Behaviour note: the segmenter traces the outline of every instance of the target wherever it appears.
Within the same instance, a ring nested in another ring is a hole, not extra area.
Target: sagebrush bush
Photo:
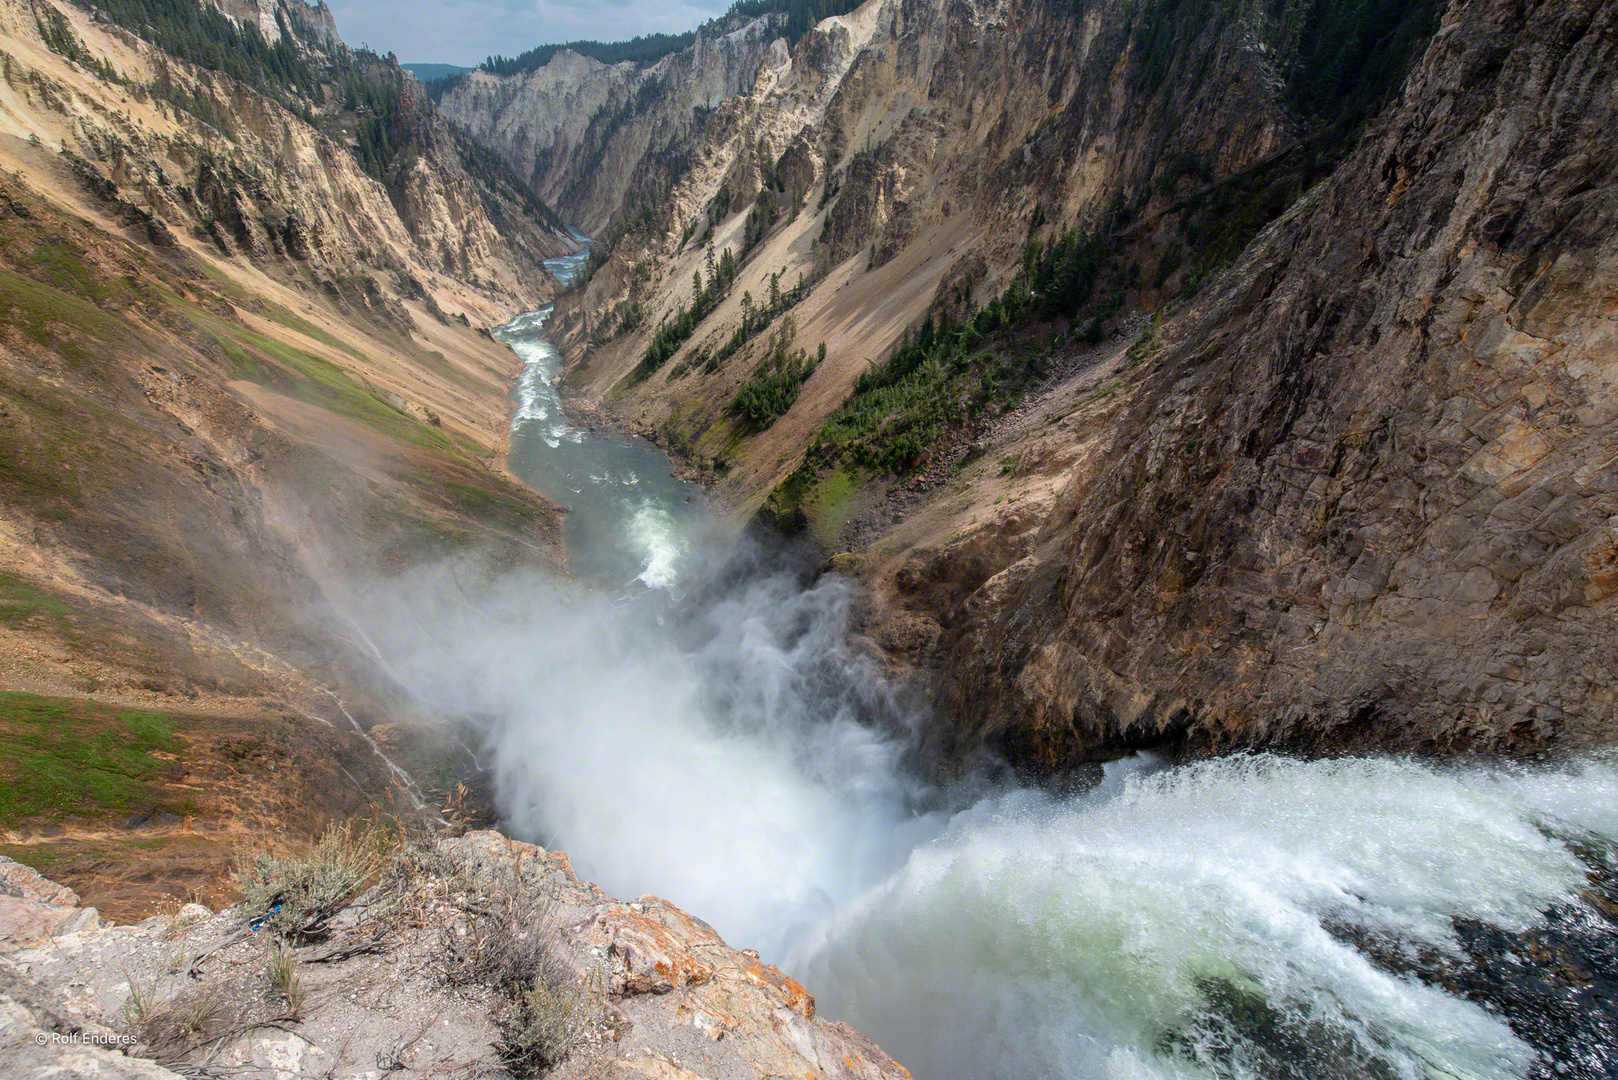
[[[500,1020],[502,1037],[499,1049],[504,1063],[517,1076],[533,1076],[553,1067],[568,1057],[582,1034],[587,1022],[587,997],[582,987],[576,984],[553,987],[545,976],[534,978],[529,990],[506,1009]]]
[[[265,916],[265,925],[284,939],[307,942],[324,936],[331,919],[387,867],[398,840],[393,832],[374,822],[333,823],[306,852],[288,854],[261,847],[237,856],[232,882],[244,893],[243,907],[248,914]]]
[[[502,999],[494,1014],[501,1036],[498,1048],[506,1067],[516,1076],[535,1076],[561,1062],[579,1045],[591,1023],[591,995],[557,939],[556,893],[554,884],[541,875],[525,873],[518,863],[471,861],[458,864],[446,877],[452,900],[464,921],[459,928],[445,928],[441,954],[445,981],[453,985],[488,987]]]

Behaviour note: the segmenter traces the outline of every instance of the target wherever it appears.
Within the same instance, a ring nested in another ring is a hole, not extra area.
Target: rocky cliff
[[[11,1075],[68,1075],[160,1080],[214,1067],[257,1080],[295,1075],[362,1076],[402,1069],[438,1076],[468,1073],[535,1075],[520,1058],[526,1046],[500,990],[498,950],[529,950],[568,1000],[556,1010],[566,1034],[545,1062],[545,1076],[680,1079],[703,1076],[821,1076],[845,1080],[908,1080],[909,1073],[848,1025],[818,1017],[812,994],[752,951],[730,947],[704,923],[655,896],[622,903],[574,876],[567,856],[479,831],[394,855],[395,866],[374,889],[349,897],[332,912],[328,940],[290,949],[250,905],[219,912],[192,903],[130,926],[107,927],[73,892],[0,858],[0,1061]]]
[[[568,220],[592,234],[604,229],[609,221],[657,197],[685,171],[694,134],[701,131],[706,115],[721,102],[752,87],[759,65],[771,48],[778,19],[769,17],[707,27],[691,47],[644,66],[626,62],[611,66],[564,49],[535,71],[502,77],[476,69],[444,94],[440,104],[446,116],[527,179],[533,191]]]
[[[341,44],[334,16],[324,0],[311,5],[299,0],[212,0],[214,6],[239,23],[253,25],[268,43],[276,43],[282,36],[282,23],[286,23],[294,38],[318,49],[328,49]]]
[[[1618,732],[1610,681],[1618,639],[1618,429],[1615,425],[1618,167],[1611,140],[1618,64],[1618,9],[1609,4],[1456,2],[1402,92],[1336,174],[1269,230],[1187,311],[1162,323],[1142,366],[1121,382],[1123,402],[1071,421],[1086,449],[1007,555],[980,568],[987,581],[943,615],[950,744],[998,743],[1020,760],[1049,765],[1165,741],[1215,748],[1262,743],[1530,750],[1610,743]],[[911,570],[948,577],[946,553]]]

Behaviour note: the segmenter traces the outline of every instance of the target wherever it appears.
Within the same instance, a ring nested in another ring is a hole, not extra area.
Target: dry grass
[[[298,972],[298,961],[293,951],[283,943],[276,942],[267,955],[267,974],[270,987],[285,1000],[287,1014],[293,1021],[301,1017],[304,995]]]
[[[385,826],[360,821],[332,827],[305,851],[279,851],[262,844],[238,856],[235,880],[246,896],[240,910],[252,926],[273,932],[256,991],[244,986],[228,993],[227,1001],[256,1000],[260,1005],[229,1020],[193,989],[159,1007],[143,1006],[140,1030],[147,1045],[185,1047],[235,1024],[263,1024],[266,1008],[280,1011],[275,1020],[299,1018],[304,1004],[298,971],[302,965],[339,961],[363,952],[384,952],[423,929],[430,934],[442,984],[492,996],[491,1014],[501,1034],[495,1046],[505,1070],[516,1077],[537,1077],[585,1048],[599,1024],[598,994],[558,938],[557,886],[545,865],[516,859],[461,857],[422,826],[402,819]]]
[[[211,1044],[216,1046],[263,1025],[298,1020],[302,999],[294,962],[283,946],[274,946],[262,966],[243,966],[218,977],[195,981],[182,972],[177,980],[166,977],[174,965],[161,965],[148,977],[130,977],[130,994],[124,1008],[124,1030],[137,1036],[151,1057],[165,1064],[176,1064],[201,1047]]]
[[[455,915],[441,933],[442,978],[452,986],[489,988],[498,998],[493,1014],[502,1035],[497,1049],[506,1068],[516,1077],[536,1076],[559,1064],[579,1048],[596,1022],[596,1009],[587,979],[578,971],[558,939],[556,887],[551,881],[514,861],[467,861],[438,866],[435,878]]]
[[[330,933],[333,918],[382,875],[398,848],[398,833],[375,822],[351,821],[332,825],[306,852],[277,852],[265,844],[238,856],[232,882],[243,892],[242,910],[282,938],[300,943],[323,940]]]

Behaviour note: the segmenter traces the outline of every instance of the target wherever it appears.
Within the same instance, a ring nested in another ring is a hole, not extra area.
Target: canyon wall
[[[440,105],[445,115],[484,146],[494,151],[562,216],[592,235],[643,199],[654,197],[686,170],[693,137],[702,130],[704,116],[721,102],[751,88],[760,64],[772,49],[774,17],[744,21],[733,29],[718,26],[700,35],[692,46],[644,67],[628,62],[611,65],[563,49],[539,70],[503,77],[476,69],[443,94]]]
[[[947,293],[982,303],[1019,268],[1032,221],[1094,222],[1120,201],[1135,200],[1148,214],[1168,207],[1192,181],[1171,175],[1173,163],[1191,159],[1212,180],[1237,175],[1298,141],[1269,63],[1243,21],[1190,23],[1159,42],[1164,70],[1149,78],[1136,69],[1148,26],[1133,3],[1104,3],[1079,15],[1041,3],[944,3],[873,0],[849,15],[825,20],[788,51],[783,41],[766,57],[751,91],[723,101],[685,152],[690,164],[643,223],[614,238],[612,254],[583,291],[563,301],[553,325],[569,354],[571,386],[711,469],[727,505],[753,507],[792,471],[820,424],[842,404],[859,375]],[[803,281],[808,293],[792,310],[797,346],[828,351],[787,417],[760,434],[738,431],[726,409],[767,352],[768,333],[712,363],[743,317],[744,297],[763,302],[772,292],[772,277],[781,290]],[[742,269],[724,299],[657,372],[636,370],[652,337],[691,300],[691,276],[707,263],[709,248],[736,253]]]
[[[1077,9],[1040,3],[874,0],[760,53],[758,73],[639,174],[660,197],[617,222],[605,261],[555,316],[573,392],[660,441],[712,481],[719,502],[745,513],[788,505],[835,558],[874,586],[863,629],[896,666],[929,684],[941,709],[930,747],[935,762],[960,762],[985,749],[1039,772],[1144,746],[1333,745],[1538,749],[1611,741],[1615,716],[1601,673],[1612,666],[1611,255],[1603,225],[1610,204],[1611,4],[1452,2],[1440,21],[1378,12],[1389,50],[1352,80],[1300,44],[1299,27],[1269,8],[1102,2]],[[992,333],[959,361],[988,375],[1014,361],[1036,374],[944,432],[899,466],[856,467],[826,448],[829,427],[867,372],[927,317],[970,319],[1070,230],[1121,268],[1082,311]],[[570,91],[615,70],[558,56],[548,75],[474,79],[449,114],[477,130],[518,130],[526,107],[560,131]],[[778,416],[751,427],[736,412],[739,392],[782,364],[789,347],[819,358]],[[715,251],[737,259],[736,281],[703,298]],[[521,105],[519,87],[546,85],[545,105]]]
[[[485,544],[502,558],[558,562],[558,509],[509,479],[503,461],[513,357],[483,329],[549,300],[552,287],[541,260],[572,248],[544,209],[494,162],[446,125],[407,74],[317,34],[296,46],[323,82],[241,78],[187,62],[122,27],[72,6],[13,0],[0,6],[0,190],[0,273],[6,316],[0,347],[0,570],[6,588],[29,598],[0,631],[9,687],[72,696],[93,692],[148,704],[305,711],[316,683],[377,685],[332,609],[347,575],[396,571],[414,560]],[[390,157],[360,152],[383,108],[392,108]],[[375,107],[347,108],[344,85],[374,96]]]
[[[1257,744],[1531,750],[1610,743],[1618,733],[1610,673],[1618,659],[1618,397],[1618,232],[1618,161],[1611,142],[1618,77],[1618,9],[1611,4],[1479,2],[1454,3],[1402,94],[1333,177],[1266,232],[1188,311],[1160,325],[1152,352],[1098,439],[1028,535],[1029,550],[949,613],[941,654],[950,757],[968,745],[1000,744],[1016,759],[1054,767],[1080,756],[1172,741],[1212,748]]]

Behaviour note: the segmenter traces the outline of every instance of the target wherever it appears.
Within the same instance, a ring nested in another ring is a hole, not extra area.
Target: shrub
[[[330,920],[385,869],[397,844],[393,833],[376,823],[351,821],[329,825],[324,834],[304,854],[279,854],[262,847],[238,857],[232,881],[244,893],[243,908],[250,915],[260,915],[273,932],[284,938],[296,941],[316,940],[326,935]]]
[[[796,399],[802,385],[825,358],[825,344],[821,343],[815,359],[811,360],[805,350],[788,351],[795,334],[795,323],[788,315],[771,339],[769,354],[739,390],[729,409],[745,428],[757,431],[767,428],[788,411]]]
[[[565,1059],[577,1042],[586,1024],[586,996],[581,986],[555,988],[546,976],[535,977],[528,992],[520,998],[501,1020],[502,1039],[499,1049],[503,1062],[517,1076],[533,1076],[553,1067]]]
[[[564,1060],[580,1042],[593,1021],[590,991],[557,941],[555,884],[541,875],[524,872],[519,861],[473,860],[439,864],[434,872],[460,914],[459,927],[444,929],[440,953],[444,981],[451,985],[486,987],[501,999],[493,1014],[502,1036],[497,1048],[508,1069],[517,1076],[535,1076]],[[430,847],[423,852],[429,859],[438,858]]]

